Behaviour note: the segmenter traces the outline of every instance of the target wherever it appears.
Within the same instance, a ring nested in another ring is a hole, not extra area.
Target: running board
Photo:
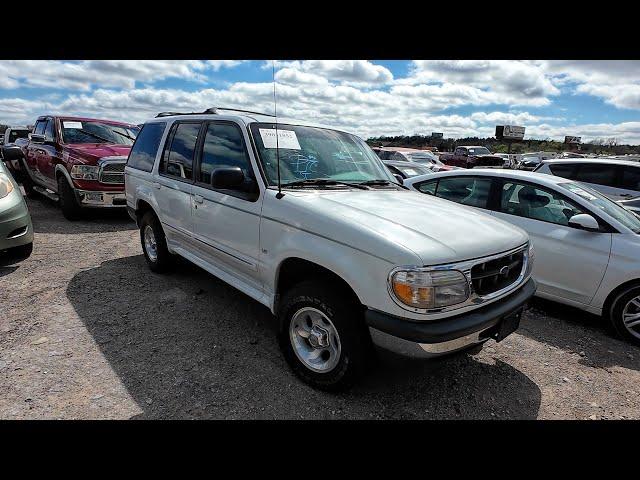
[[[34,184],[33,189],[33,190],[42,195],[56,202],[59,200],[59,196],[56,193],[49,189],[35,185]]]

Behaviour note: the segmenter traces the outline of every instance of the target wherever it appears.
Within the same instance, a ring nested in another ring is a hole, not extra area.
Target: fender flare
[[[56,184],[57,183],[57,179],[60,171],[62,174],[67,180],[70,186],[74,191],[76,187],[74,185],[69,173],[65,167],[61,164],[57,164],[54,171],[56,180]]]

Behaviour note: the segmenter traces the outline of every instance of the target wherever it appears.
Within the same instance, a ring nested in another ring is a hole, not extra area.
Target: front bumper
[[[366,310],[365,319],[368,326],[384,333],[401,339],[420,344],[423,349],[435,353],[444,353],[457,350],[473,344],[485,341],[493,336],[505,318],[519,311],[535,293],[536,289],[535,281],[531,278],[520,288],[506,297],[467,313],[438,320],[418,322],[409,320],[373,310]]]
[[[75,194],[79,205],[83,207],[98,208],[126,208],[126,195],[124,191],[120,192],[108,191],[98,191],[74,189]]]

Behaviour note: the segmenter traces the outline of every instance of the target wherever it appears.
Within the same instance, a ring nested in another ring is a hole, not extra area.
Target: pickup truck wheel
[[[279,311],[279,343],[286,361],[298,377],[315,388],[330,391],[343,390],[351,386],[365,371],[368,357],[367,342],[371,341],[358,305],[345,301],[345,295],[321,282],[309,281],[298,284],[284,294]]]
[[[59,203],[64,217],[68,220],[74,221],[80,218],[82,211],[76,200],[73,190],[68,183],[64,176],[60,175],[57,180],[58,188]]]
[[[616,298],[611,307],[610,314],[610,319],[613,326],[618,335],[629,342],[640,345],[640,286],[636,285],[624,291]]]
[[[168,271],[172,264],[172,256],[168,250],[166,243],[166,238],[160,222],[154,213],[150,211],[144,214],[140,222],[140,235],[143,252],[150,269],[157,273],[162,273]]]
[[[37,192],[34,189],[34,184],[29,175],[26,169],[26,166],[23,162],[22,167],[22,171],[19,175],[21,183],[23,187],[28,198],[33,198],[37,196]]]

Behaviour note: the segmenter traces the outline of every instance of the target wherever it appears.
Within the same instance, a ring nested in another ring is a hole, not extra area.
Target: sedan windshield
[[[105,123],[94,121],[61,120],[63,143],[68,144],[103,143],[126,145],[132,145],[140,129],[136,126],[121,125]]]
[[[593,206],[603,211],[631,230],[636,233],[640,233],[640,218],[628,210],[596,191],[588,187],[581,184],[567,182],[559,185],[584,199]]]
[[[271,123],[253,123],[250,127],[269,186],[277,185],[278,175],[278,157],[279,159],[281,184],[322,179],[353,183],[381,180],[398,183],[388,171],[379,158],[364,141],[357,137],[343,132],[327,129],[294,125],[278,124],[276,137],[276,125]]]

